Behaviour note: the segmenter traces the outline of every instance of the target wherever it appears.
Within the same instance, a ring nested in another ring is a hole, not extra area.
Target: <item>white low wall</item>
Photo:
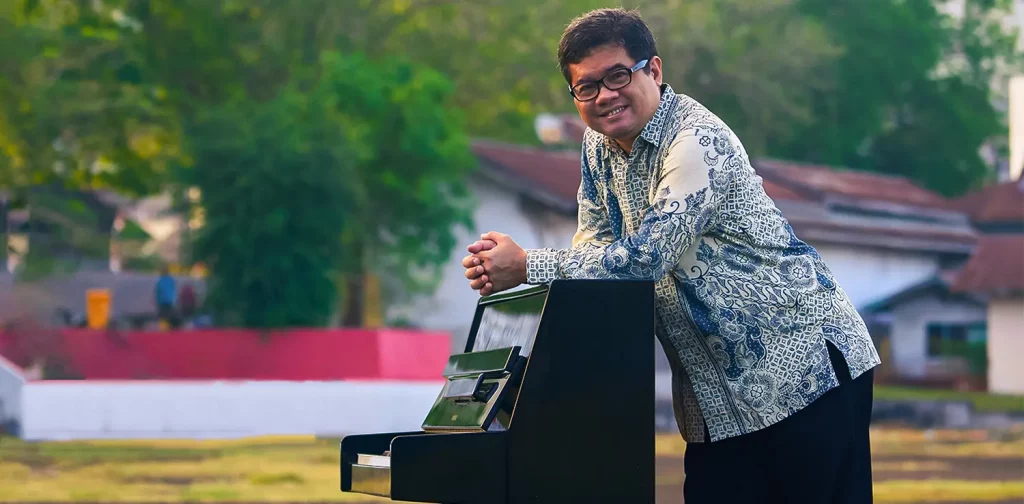
[[[2,414],[20,426],[20,438],[31,440],[184,438],[201,439],[280,435],[342,436],[346,434],[417,430],[441,389],[443,382],[383,382],[377,381],[293,382],[245,381],[25,381],[16,367],[0,360],[0,399],[3,403]],[[659,413],[659,429],[672,430],[670,374],[657,373],[656,386],[659,403],[666,402],[668,409]]]
[[[308,435],[333,436],[353,433],[399,431],[418,428],[441,389],[441,383],[381,382],[267,382],[252,381],[224,382],[119,382],[44,381],[25,383],[21,391],[21,438],[29,440],[108,439],[115,438],[231,438],[267,435]]]
[[[21,417],[22,393],[26,380],[20,368],[0,355],[0,431],[14,429],[13,435],[19,433]]]

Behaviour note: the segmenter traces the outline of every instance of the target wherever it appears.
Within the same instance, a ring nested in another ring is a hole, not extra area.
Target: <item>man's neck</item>
[[[614,141],[627,155],[630,154],[635,140],[638,136],[634,136],[626,139],[613,139]]]

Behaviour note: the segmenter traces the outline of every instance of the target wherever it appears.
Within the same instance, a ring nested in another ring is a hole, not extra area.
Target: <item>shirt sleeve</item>
[[[638,228],[616,240],[575,241],[571,249],[527,249],[527,284],[542,284],[561,278],[586,279],[660,279],[676,265],[681,255],[710,227],[721,210],[732,180],[746,165],[743,154],[734,146],[739,143],[727,128],[716,131],[687,130],[680,132],[668,150],[657,185],[654,201],[644,214]],[[581,223],[585,213],[605,213],[601,207],[584,209],[581,203],[580,215]]]

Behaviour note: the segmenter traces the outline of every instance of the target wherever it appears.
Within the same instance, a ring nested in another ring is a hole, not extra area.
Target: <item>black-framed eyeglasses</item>
[[[599,80],[583,82],[569,88],[570,94],[577,100],[583,102],[590,101],[596,98],[599,94],[601,85],[610,90],[616,90],[624,88],[631,83],[633,73],[642,69],[646,66],[649,61],[647,58],[638,62],[631,68],[619,68],[612,71],[607,74]]]

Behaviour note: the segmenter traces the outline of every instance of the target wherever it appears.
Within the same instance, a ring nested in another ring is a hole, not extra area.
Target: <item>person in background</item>
[[[182,287],[179,292],[178,300],[179,312],[184,322],[187,322],[191,317],[195,315],[196,305],[196,296],[194,288],[191,283],[186,282]]]
[[[161,268],[161,274],[157,281],[155,289],[155,296],[158,319],[162,330],[170,327],[174,318],[174,309],[177,295],[176,282],[174,278],[170,275],[168,268],[165,266]]]

